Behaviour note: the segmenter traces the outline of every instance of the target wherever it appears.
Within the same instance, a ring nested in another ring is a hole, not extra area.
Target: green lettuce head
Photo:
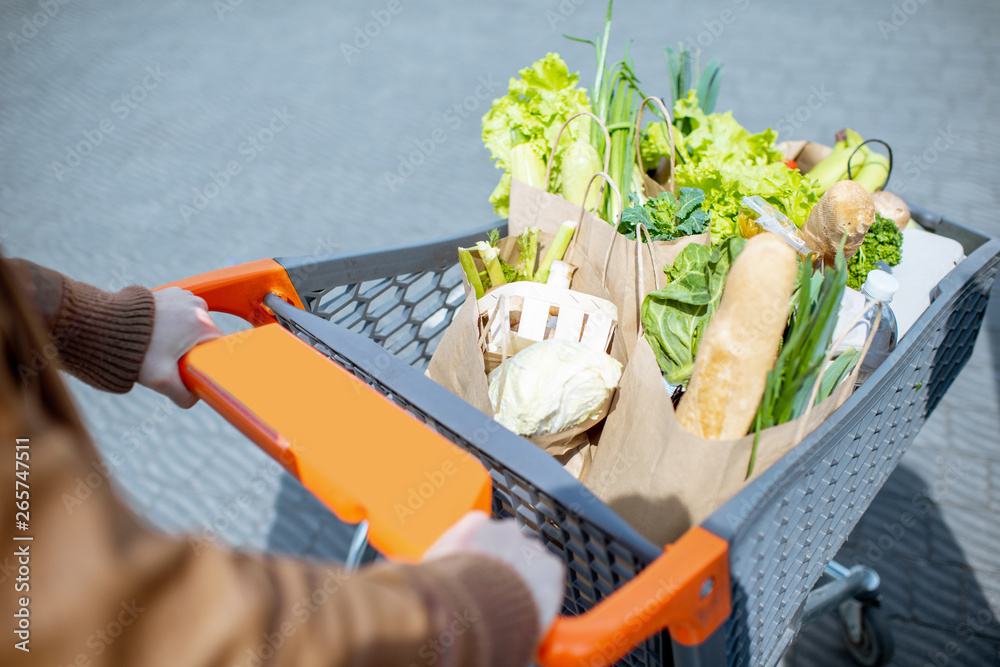
[[[592,111],[586,91],[577,87],[578,75],[569,73],[567,65],[558,54],[550,53],[531,66],[518,72],[519,78],[510,78],[508,95],[496,99],[482,120],[482,140],[497,168],[506,171],[489,199],[498,215],[505,218],[508,214],[510,185],[510,152],[515,145],[526,143],[543,162],[547,160],[558,131],[569,117],[581,111]],[[579,121],[572,124],[564,131],[560,141],[561,150],[577,139],[588,140],[590,122]],[[558,182],[558,163],[553,168],[554,183]]]

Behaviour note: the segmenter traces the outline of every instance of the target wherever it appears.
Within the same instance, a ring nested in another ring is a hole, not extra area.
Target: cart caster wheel
[[[841,631],[851,657],[855,663],[864,667],[882,667],[888,664],[893,657],[894,647],[891,631],[878,605],[864,604],[851,598],[841,606],[839,615]]]

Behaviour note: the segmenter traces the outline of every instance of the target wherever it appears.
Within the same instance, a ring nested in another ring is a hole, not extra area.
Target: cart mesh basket
[[[732,612],[728,622],[702,645],[687,647],[671,642],[668,633],[657,634],[632,649],[620,665],[775,665],[798,631],[806,597],[971,354],[997,269],[1000,242],[918,208],[913,216],[924,228],[962,242],[968,257],[940,283],[927,310],[880,368],[819,428],[747,488],[708,518],[701,526],[729,542]],[[545,454],[421,375],[464,295],[455,249],[485,238],[492,227],[506,233],[504,222],[474,232],[424,245],[338,257],[279,258],[306,308],[305,312],[270,294],[264,303],[287,328],[452,441],[474,454],[489,470],[493,483],[493,515],[516,517],[568,565],[564,614],[584,613],[662,554],[662,548],[645,540]]]

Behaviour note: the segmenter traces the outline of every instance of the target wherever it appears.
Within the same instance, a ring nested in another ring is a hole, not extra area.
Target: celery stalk
[[[486,267],[488,275],[492,288],[506,283],[496,248],[483,241],[479,241],[476,246]]]
[[[535,274],[534,282],[546,283],[551,268],[552,262],[556,260],[562,260],[568,248],[570,242],[576,230],[577,223],[574,221],[565,221],[560,227],[551,246],[547,250],[543,258],[538,270]]]
[[[484,294],[484,288],[477,269],[476,268],[473,259],[469,250],[465,248],[459,248],[458,251],[460,263],[470,284],[474,289],[477,299],[481,298]]]

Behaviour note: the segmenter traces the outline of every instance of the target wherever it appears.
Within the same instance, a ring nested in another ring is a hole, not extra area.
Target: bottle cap
[[[870,271],[863,285],[862,290],[868,297],[886,303],[890,302],[899,288],[899,283],[892,275],[880,269]]]

